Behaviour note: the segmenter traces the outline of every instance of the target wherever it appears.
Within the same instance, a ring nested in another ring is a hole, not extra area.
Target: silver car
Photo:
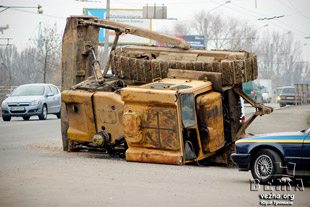
[[[24,120],[29,120],[31,116],[37,115],[41,121],[47,119],[47,114],[55,114],[60,119],[61,103],[61,94],[59,90],[55,85],[51,84],[25,84],[17,87],[9,97],[2,102],[1,111],[2,109],[2,119],[5,121],[10,121],[12,117],[23,117]]]

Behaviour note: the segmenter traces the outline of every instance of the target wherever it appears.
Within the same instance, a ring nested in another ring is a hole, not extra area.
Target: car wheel
[[[46,120],[48,112],[47,110],[47,106],[44,104],[42,108],[41,114],[38,116],[40,120]]]
[[[59,120],[61,117],[61,111],[59,111],[56,115]]]
[[[251,163],[251,172],[254,179],[259,180],[260,184],[272,183],[276,181],[280,178],[282,177],[283,167],[282,169],[283,164],[282,160],[278,153],[272,150],[268,149],[262,149],[253,155],[253,157]]]
[[[10,121],[11,119],[11,117],[9,116],[4,116],[2,117],[3,121]]]
[[[30,118],[30,116],[23,116],[23,120],[29,120]]]
[[[278,104],[281,106],[279,107],[284,107],[286,105],[284,104],[280,104],[282,103]]]

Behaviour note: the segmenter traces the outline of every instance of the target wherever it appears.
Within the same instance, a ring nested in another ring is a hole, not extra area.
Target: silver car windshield
[[[46,87],[42,86],[28,85],[23,85],[25,86],[21,86],[17,88],[16,88],[12,94],[12,96],[39,96],[44,95],[44,88]]]

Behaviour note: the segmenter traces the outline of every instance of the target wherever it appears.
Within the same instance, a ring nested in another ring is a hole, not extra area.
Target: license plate
[[[291,99],[291,100],[295,98],[293,97],[287,97],[287,99]]]
[[[11,111],[25,111],[25,108],[23,107],[13,107],[12,106]]]

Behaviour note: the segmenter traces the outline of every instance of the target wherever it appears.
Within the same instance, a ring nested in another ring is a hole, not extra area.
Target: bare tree
[[[58,69],[60,73],[59,67],[60,69],[61,55],[60,57],[61,51],[61,40],[58,33],[57,32],[57,25],[55,24],[54,23],[53,27],[44,27],[43,32],[43,45],[44,46],[40,47],[40,50],[38,54],[39,59],[37,59],[41,62],[42,66],[43,82],[46,83],[47,81],[47,75],[50,74],[50,75],[54,73]]]
[[[191,32],[189,24],[187,22],[181,21],[183,22],[178,22],[175,24],[174,25],[174,34],[179,35],[190,35],[190,30]]]
[[[29,48],[25,48],[20,54],[20,56],[18,60],[15,60],[19,62],[20,62],[22,66],[20,69],[21,73],[23,74],[21,78],[23,83],[35,83],[40,81],[41,77],[40,68],[41,70],[41,64],[37,59],[37,55],[39,52],[39,48],[35,47],[27,47]]]
[[[0,50],[0,62],[2,70],[5,71],[7,71],[0,75],[2,76],[1,80],[1,85],[14,85],[14,81],[16,80],[15,75],[18,71],[17,69],[18,65],[15,60],[18,59],[19,55],[16,46],[12,45],[7,45],[9,46],[1,47]]]
[[[270,33],[266,33],[261,37],[257,43],[256,47],[256,52],[258,56],[259,72],[259,78],[272,79],[274,83],[274,87],[286,85],[292,85],[298,83],[305,83],[310,82],[309,75],[310,74],[309,69],[308,63],[303,61],[301,55],[301,50],[302,46],[299,42],[295,42],[292,33],[290,32],[283,34],[276,32]]]

